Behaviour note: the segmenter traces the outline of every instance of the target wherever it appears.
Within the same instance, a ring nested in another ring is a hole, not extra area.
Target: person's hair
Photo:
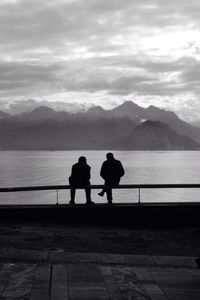
[[[107,153],[106,156],[108,160],[114,159],[114,157],[113,153]]]
[[[82,156],[80,158],[79,156],[78,162],[81,163],[86,163],[86,157]]]

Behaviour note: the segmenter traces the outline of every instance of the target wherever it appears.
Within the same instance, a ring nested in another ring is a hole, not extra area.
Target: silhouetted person
[[[119,184],[121,177],[125,174],[124,169],[120,161],[115,159],[112,153],[107,153],[106,158],[107,156],[107,160],[103,162],[100,173],[101,177],[105,180],[105,182],[103,190],[99,193],[98,194],[99,196],[103,196],[105,192],[107,195],[107,199],[109,204],[111,204],[113,199],[112,196],[112,187],[119,185]]]
[[[85,157],[81,156],[78,160],[78,163],[77,163],[72,166],[72,170],[71,175],[69,178],[70,188],[70,192],[71,198],[70,203],[71,205],[75,204],[75,198],[76,188],[83,188],[85,189],[86,197],[86,204],[91,204],[95,203],[91,201],[91,197],[90,180],[91,175],[90,174],[91,167],[87,164],[87,161]]]

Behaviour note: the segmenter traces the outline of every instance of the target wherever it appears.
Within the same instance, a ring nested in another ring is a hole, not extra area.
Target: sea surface
[[[107,151],[0,151],[0,187],[28,186],[68,184],[68,178],[70,175],[72,165],[77,162],[79,156],[86,156],[88,163],[91,167],[91,184],[102,184],[103,182],[99,174],[102,162],[104,162]],[[120,159],[125,169],[125,175],[120,182],[123,184],[146,183],[155,183],[159,184],[168,183],[200,183],[200,151],[112,151],[117,159]],[[161,189],[157,190],[141,190],[141,201],[145,202],[192,201],[200,201],[200,189]],[[56,203],[56,191],[34,191],[35,192],[0,193],[0,204],[15,204]],[[113,190],[114,201],[119,202],[138,202],[138,190]],[[59,203],[68,203],[69,199],[69,190],[59,191]],[[85,203],[85,195],[83,190],[77,190],[76,201],[80,203]],[[98,190],[92,190],[92,199],[96,202],[106,202],[106,199],[98,196]]]

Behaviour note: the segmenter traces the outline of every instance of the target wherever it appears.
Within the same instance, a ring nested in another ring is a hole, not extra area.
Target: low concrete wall
[[[165,226],[169,227],[180,226],[200,226],[200,204],[186,204],[188,205],[180,204],[165,204],[159,205],[155,204],[147,205],[115,204],[110,206],[106,204],[100,204],[91,206],[81,205],[70,206],[66,205],[52,206],[54,205],[18,206],[0,206],[0,220],[3,221],[36,221],[61,222],[79,224],[95,224],[125,226],[149,226],[160,227]]]

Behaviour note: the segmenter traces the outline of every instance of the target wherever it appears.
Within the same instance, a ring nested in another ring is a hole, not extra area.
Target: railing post
[[[138,204],[141,204],[141,199],[140,188],[138,188]]]
[[[58,198],[58,188],[56,191],[56,205],[59,205]]]

